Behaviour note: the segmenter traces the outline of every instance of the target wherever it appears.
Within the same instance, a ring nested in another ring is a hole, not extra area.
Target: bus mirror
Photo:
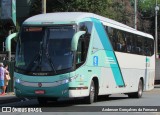
[[[71,43],[71,49],[72,51],[76,51],[77,50],[78,42],[79,39],[81,35],[83,35],[87,32],[83,31],[78,31],[80,32],[75,33],[75,35],[74,35],[72,40]]]
[[[18,40],[19,34],[18,32],[15,38],[13,38],[16,43]]]
[[[12,34],[11,34],[6,38],[5,43],[6,51],[11,51],[11,40],[17,37],[18,33],[14,33]]]

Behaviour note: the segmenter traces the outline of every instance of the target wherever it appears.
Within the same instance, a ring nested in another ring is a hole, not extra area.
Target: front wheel
[[[95,90],[96,92],[95,88],[95,84],[93,80],[92,79],[91,84],[89,94],[89,95],[90,96],[86,97],[85,98],[86,103],[90,104],[94,102],[96,94]]]
[[[134,98],[141,98],[143,93],[143,83],[141,79],[139,82],[138,89],[138,91],[134,93],[128,94],[129,97]]]

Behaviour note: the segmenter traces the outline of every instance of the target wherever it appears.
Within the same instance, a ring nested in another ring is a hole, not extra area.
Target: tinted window
[[[43,27],[23,27],[22,30],[17,47],[16,58],[16,67],[19,69],[27,71],[38,72],[53,72],[53,70],[59,71],[60,70],[70,69],[72,66],[73,59],[73,55],[71,49],[71,41],[75,32],[75,30],[74,26],[65,26],[61,25],[63,26]]]
[[[114,28],[108,27],[105,26],[105,29],[108,35],[114,50],[120,52],[130,53],[135,54],[148,56],[152,56],[154,53],[154,40],[149,38],[138,35],[120,30]]]
[[[80,37],[79,41],[78,42],[78,46],[76,54],[76,59],[77,67],[78,67],[84,63],[86,59],[88,51],[90,40],[90,38],[92,30],[92,24],[93,26],[92,22],[83,22],[79,24],[79,30],[82,31],[86,31],[86,33]]]

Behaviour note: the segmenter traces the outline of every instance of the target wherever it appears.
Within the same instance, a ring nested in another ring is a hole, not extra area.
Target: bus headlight
[[[79,76],[77,75],[73,76],[75,77],[70,77],[69,80],[69,82],[71,82],[77,78]]]
[[[71,82],[77,78],[79,76],[75,75],[77,76],[71,77],[69,78],[61,81],[60,84],[65,84]]]
[[[15,81],[16,83],[20,83],[20,79],[18,78],[16,78]]]
[[[66,78],[65,83],[68,83],[70,81],[67,79]]]

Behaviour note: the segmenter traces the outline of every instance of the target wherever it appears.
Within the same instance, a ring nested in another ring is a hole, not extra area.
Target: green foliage
[[[153,16],[155,14],[155,10],[156,0],[138,0],[138,8],[139,12],[140,12],[145,16]],[[160,0],[157,0],[157,2],[159,5],[160,7]],[[160,12],[159,13],[160,15]]]
[[[155,21],[155,12],[156,0],[139,0],[138,3],[138,10],[141,14],[142,18],[146,20],[149,20],[152,25],[151,24],[150,30],[153,34],[154,33]],[[160,9],[158,12],[158,27],[160,30],[159,22],[160,24],[160,15],[159,17],[160,13]],[[158,5],[160,8],[160,0],[157,0]]]
[[[90,12],[103,16],[110,18],[128,25],[132,27],[134,27],[134,4],[135,0],[47,0],[47,13],[52,12]],[[149,18],[149,23],[151,22],[155,22],[153,18],[155,14],[155,0],[137,0],[138,10],[138,29],[143,31],[148,32],[145,28],[147,28],[144,20],[147,18]],[[33,15],[40,14],[42,10],[41,9],[42,0],[35,0],[31,3],[31,7],[30,14]],[[160,0],[158,0],[158,3],[160,3]],[[147,26],[149,27],[149,24]]]
[[[41,12],[41,8],[42,0],[33,0],[32,2],[31,0],[30,7],[30,14],[31,16],[34,15],[42,13]]]
[[[90,12],[107,17],[124,23],[129,22],[129,17],[128,13],[125,7],[126,3],[127,2],[123,2],[123,0],[53,0],[47,0],[47,12]],[[31,8],[31,15],[33,15],[41,13],[41,0],[36,0],[36,1],[32,3]],[[130,4],[129,1],[128,3]],[[127,14],[128,16],[126,16]]]
[[[93,12],[99,14],[105,14],[105,10],[109,2],[111,2],[111,0],[93,0],[95,1],[87,0],[62,0],[65,1],[61,3],[61,2],[50,0],[48,0],[47,3],[47,12],[57,12],[61,11],[76,12],[78,11],[83,12]]]

